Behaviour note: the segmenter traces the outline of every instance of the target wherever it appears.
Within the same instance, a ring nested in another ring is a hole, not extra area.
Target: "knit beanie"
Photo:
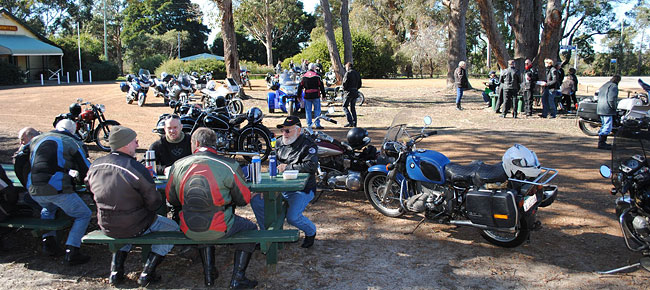
[[[109,144],[110,148],[114,151],[127,145],[133,140],[135,139],[137,135],[136,132],[129,128],[121,126],[113,126],[110,133],[109,138]]]

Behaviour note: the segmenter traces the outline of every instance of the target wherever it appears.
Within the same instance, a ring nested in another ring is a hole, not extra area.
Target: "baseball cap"
[[[301,127],[301,123],[299,118],[296,116],[288,116],[284,121],[282,124],[278,124],[277,127],[278,128],[282,128],[288,126],[292,126],[296,125],[300,127]]]

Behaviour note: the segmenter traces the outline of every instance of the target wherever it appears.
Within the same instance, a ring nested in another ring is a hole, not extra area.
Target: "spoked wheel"
[[[235,115],[240,114],[243,112],[243,102],[240,100],[233,100],[228,103],[227,108],[230,113]]]
[[[584,133],[589,136],[597,136],[602,124],[595,122],[591,122],[583,120],[579,120],[579,127],[583,133]]]
[[[244,129],[238,140],[238,149],[244,152],[256,152],[260,154],[261,161],[264,162],[268,157],[271,151],[271,144],[270,135],[266,131],[261,128],[255,127],[251,127]],[[252,158],[248,156],[244,156],[245,159],[250,162]]]
[[[356,106],[362,106],[365,102],[365,97],[362,92],[359,91],[358,94],[358,96],[355,102]]]
[[[387,216],[392,217],[398,217],[404,214],[404,211],[401,206],[399,199],[400,186],[396,182],[392,182],[391,188],[383,199],[381,197],[387,182],[387,175],[382,172],[372,172],[367,175],[364,184],[364,190],[368,199],[375,209]]]
[[[95,142],[98,147],[103,151],[110,152],[110,148],[108,139],[109,139],[110,132],[113,126],[121,125],[117,121],[107,120],[105,123],[98,125],[94,133]]]
[[[493,244],[501,247],[510,248],[516,247],[520,245],[528,239],[530,232],[526,221],[522,219],[519,224],[519,226],[514,233],[486,230],[482,230],[481,233],[482,237],[486,239],[489,242]]]

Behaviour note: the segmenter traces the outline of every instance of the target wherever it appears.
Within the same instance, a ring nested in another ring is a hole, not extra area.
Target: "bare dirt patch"
[[[514,249],[504,249],[488,244],[475,229],[429,223],[425,223],[413,234],[408,234],[423,217],[414,215],[396,219],[383,216],[368,203],[363,192],[338,191],[324,194],[318,202],[309,206],[305,214],[318,226],[316,245],[307,251],[296,244],[287,244],[279,255],[279,263],[275,271],[265,270],[263,254],[255,253],[247,276],[260,281],[260,288],[283,289],[341,289],[512,288],[586,288],[649,289],[650,283],[648,272],[638,270],[616,275],[598,275],[594,271],[611,269],[636,262],[641,256],[626,250],[614,213],[614,197],[609,195],[610,183],[598,175],[598,166],[610,160],[608,152],[596,149],[596,139],[581,134],[573,116],[561,115],[556,119],[525,119],[499,118],[489,110],[484,109],[478,92],[466,92],[463,111],[454,110],[454,96],[443,89],[443,80],[364,80],[363,92],[368,103],[359,108],[359,125],[368,129],[375,145],[379,145],[386,129],[396,112],[409,109],[414,125],[421,124],[424,115],[430,115],[439,134],[429,138],[418,146],[440,151],[456,162],[468,162],[477,158],[489,163],[498,162],[504,151],[514,143],[521,143],[534,150],[544,166],[560,169],[556,179],[561,191],[555,204],[538,212],[545,228],[532,233],[530,242]],[[16,88],[0,90],[0,101],[5,105],[0,113],[0,161],[6,163],[17,146],[16,131],[25,126],[33,126],[42,131],[50,130],[54,116],[68,110],[68,105],[78,98],[107,105],[106,116],[136,130],[142,147],[147,148],[157,137],[151,130],[160,114],[170,112],[161,99],[149,98],[147,106],[127,105],[116,83]],[[90,264],[74,268],[62,268],[60,260],[39,256],[39,241],[24,231],[3,234],[4,248],[0,255],[0,288],[92,289],[109,287],[106,278],[109,274],[110,254],[104,245],[84,245],[83,250],[94,254]],[[182,253],[175,249],[159,268],[164,279],[154,287],[167,288],[199,288],[203,286],[200,261],[194,252]],[[232,249],[220,247],[218,288],[227,286],[232,268]],[[258,106],[265,110],[266,90],[262,81],[253,79],[252,99],[244,101],[245,107]],[[122,287],[136,288],[135,280],[141,269],[138,253],[132,253],[127,262],[130,280]],[[337,108],[338,125],[324,123],[326,133],[343,139],[347,131],[343,113]],[[272,128],[283,119],[284,114],[265,115],[265,123]],[[252,219],[252,211],[243,208],[240,213]],[[104,154],[93,149],[91,159]],[[474,87],[481,87],[479,81],[473,81]]]

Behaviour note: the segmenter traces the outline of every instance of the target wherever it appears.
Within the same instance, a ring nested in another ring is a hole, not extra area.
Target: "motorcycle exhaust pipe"
[[[468,226],[476,228],[483,230],[491,230],[504,232],[515,233],[517,229],[513,228],[496,228],[478,224],[475,224],[470,221],[462,220],[452,220],[448,223],[455,225],[464,226]]]

